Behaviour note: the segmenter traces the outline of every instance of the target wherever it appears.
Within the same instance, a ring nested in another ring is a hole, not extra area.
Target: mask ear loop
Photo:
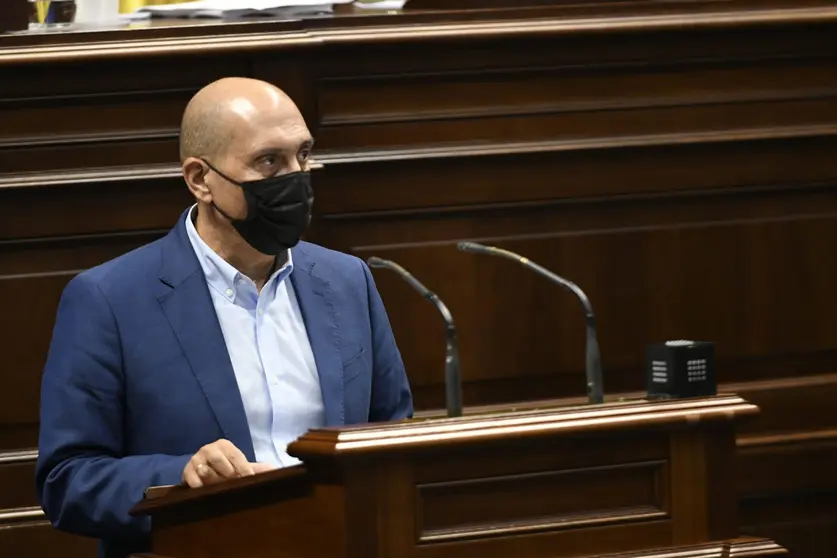
[[[205,163],[209,168],[211,170],[227,181],[239,187],[242,187],[242,183],[231,178],[226,175],[220,171],[205,159],[201,157],[201,161]]]
[[[247,203],[247,216],[242,220],[232,218],[228,213],[223,210],[216,204],[214,200],[211,203],[214,208],[225,218],[231,223],[240,222],[246,222],[252,220],[257,213],[257,200],[252,196],[248,196],[241,183],[229,177],[217,169],[205,159],[201,158],[201,161],[205,163],[209,169],[217,174],[225,180],[238,187],[244,191],[244,196]]]

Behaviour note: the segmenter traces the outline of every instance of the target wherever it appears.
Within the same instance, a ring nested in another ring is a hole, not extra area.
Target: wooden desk
[[[248,75],[281,85],[298,101],[317,139],[316,218],[310,239],[357,255],[391,257],[412,271],[447,302],[459,325],[467,405],[484,405],[540,398],[571,398],[583,394],[583,328],[577,304],[569,296],[512,263],[457,253],[454,243],[467,238],[509,247],[576,281],[586,289],[598,314],[607,393],[642,390],[641,362],[645,343],[676,337],[712,339],[718,347],[720,381],[760,407],[764,414],[739,438],[741,512],[745,532],[769,536],[802,558],[836,555],[837,444],[837,327],[834,322],[837,236],[837,60],[837,9],[801,1],[785,9],[743,1],[548,8],[472,12],[354,15],[288,22],[155,24],[145,29],[5,36],[0,41],[0,304],[5,316],[0,417],[0,510],[2,524],[39,522],[30,481],[37,429],[39,377],[61,289],[74,274],[162,235],[190,201],[176,168],[178,123],[186,101],[200,86],[225,75]],[[443,328],[432,308],[391,274],[375,274],[412,380],[419,409],[442,406]],[[0,555],[24,555],[34,544],[40,556],[67,544],[35,528],[0,529]]]

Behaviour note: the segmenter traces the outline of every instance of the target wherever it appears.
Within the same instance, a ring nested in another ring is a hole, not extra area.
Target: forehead
[[[256,107],[243,103],[234,110],[239,117],[232,139],[232,149],[244,153],[251,153],[269,150],[286,151],[295,151],[311,140],[311,135],[302,116],[296,107],[292,105],[284,105],[260,110]]]

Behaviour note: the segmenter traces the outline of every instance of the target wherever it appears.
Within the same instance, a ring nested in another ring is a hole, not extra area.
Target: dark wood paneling
[[[514,524],[521,533],[525,528],[538,529],[560,526],[572,527],[615,524],[668,518],[665,488],[668,484],[665,462],[648,462],[634,464],[488,478],[417,486],[418,505],[423,513],[419,540],[458,540],[489,532],[499,524]]]
[[[28,23],[28,16],[30,7],[25,0],[7,0],[0,8],[0,32],[26,30]]]
[[[30,35],[33,44],[27,47],[15,48],[12,37],[5,37],[0,55],[5,72],[15,76],[16,80],[5,80],[0,84],[1,108],[14,107],[44,107],[62,104],[70,112],[77,112],[81,108],[92,103],[106,107],[118,99],[130,99],[161,108],[178,97],[188,101],[189,93],[215,79],[247,72],[246,62],[234,56],[214,55],[211,64],[206,64],[204,59],[197,57],[203,45],[197,44],[188,56],[178,56],[175,49],[167,48],[185,40],[157,43],[158,49],[145,48],[152,57],[121,56],[115,60],[101,60],[95,64],[85,62],[85,56],[99,50],[120,54],[117,45],[100,42],[106,38],[129,41],[136,35],[129,31],[118,37],[106,37],[82,34],[70,34],[65,37],[76,43],[57,49],[52,41],[60,41],[57,37]],[[133,121],[142,126],[137,115],[117,114],[110,124],[94,119],[87,122],[86,127],[112,129],[121,123]],[[43,132],[65,132],[61,120],[53,120],[54,128],[40,126]],[[167,67],[177,67],[177,72],[162,72],[159,63],[160,56],[165,56]],[[88,49],[82,44],[86,37],[98,43],[94,49]],[[171,123],[179,126],[179,115],[167,113],[175,118]],[[23,128],[23,135],[30,135],[29,128]],[[148,116],[151,122],[163,116]]]
[[[320,127],[398,121],[421,121],[427,119],[459,119],[466,117],[594,111],[671,107],[749,102],[759,98],[766,101],[829,96],[837,92],[837,81],[827,60],[777,60],[759,61],[750,65],[723,61],[694,61],[688,64],[671,64],[599,65],[585,67],[507,68],[494,72],[472,72],[440,73],[428,75],[402,74],[320,80]],[[375,93],[386,88],[388,95],[381,97]],[[613,80],[618,80],[619,88],[613,88]]]
[[[764,408],[761,418],[742,427],[737,471],[711,471],[730,487],[736,480],[744,531],[776,538],[800,558],[831,558],[837,548],[837,420],[831,410],[837,391],[837,329],[831,316],[836,306],[837,166],[837,11],[824,2],[733,1],[486,11],[354,16],[289,22],[153,24],[149,29],[3,37],[0,67],[0,142],[0,304],[7,311],[0,385],[0,510],[0,555],[91,555],[91,542],[55,534],[33,508],[32,457],[15,453],[36,447],[39,378],[61,289],[74,274],[161,236],[191,201],[176,166],[179,116],[192,92],[224,75],[254,76],[279,84],[298,101],[319,143],[314,241],[358,255],[393,258],[443,297],[459,323],[466,403],[475,405],[583,395],[583,334],[578,304],[570,296],[510,262],[458,253],[455,242],[468,238],[516,250],[578,283],[588,292],[598,315],[607,393],[642,390],[642,353],[647,343],[674,337],[697,337],[716,341],[720,382]],[[443,400],[442,322],[431,307],[391,273],[375,271],[421,410],[439,407]],[[647,540],[672,541],[666,521],[648,522]],[[703,483],[714,462],[709,458],[702,468],[684,469],[682,482]],[[545,511],[549,501],[521,502],[521,518]],[[445,482],[442,464],[422,471],[424,484]],[[614,549],[631,546],[616,526],[607,532]],[[735,517],[711,519],[705,530],[719,534]],[[648,462],[659,458],[659,449],[650,441],[625,441],[647,445]],[[486,455],[484,476],[503,476]],[[676,533],[685,543],[702,533]],[[442,556],[437,544],[421,554]],[[613,491],[617,500],[638,493]],[[674,507],[712,503],[671,502]],[[718,457],[732,448],[713,448]]]
[[[0,453],[0,486],[5,488],[0,494],[0,510],[6,510],[37,507],[37,503],[35,494],[34,461],[38,453],[34,451],[8,452]]]
[[[20,558],[57,556],[87,558],[96,556],[97,550],[97,540],[69,535],[55,530],[44,520],[28,521],[0,512],[0,548],[5,556]],[[27,510],[20,510],[12,513],[22,514]]]
[[[817,491],[812,493],[806,492],[789,495],[777,495],[744,501],[742,507],[743,530],[750,534],[768,536],[781,541],[783,545],[792,550],[792,556],[832,556],[837,550],[833,529],[837,518],[837,497],[834,492]]]
[[[154,60],[123,60],[116,63],[93,66],[71,60],[43,65],[14,64],[3,68],[3,73],[17,78],[0,81],[0,121],[4,122],[0,135],[0,175],[36,171],[121,167],[177,162],[177,140],[182,112],[192,94],[200,87],[216,79],[242,72],[241,62],[229,57],[215,56],[211,62],[189,59],[171,59],[178,71],[162,72]]]
[[[0,241],[0,305],[13,316],[26,316],[26,320],[18,320],[4,331],[4,356],[11,365],[3,368],[3,381],[15,388],[0,390],[0,423],[7,429],[34,432],[38,422],[40,383],[40,373],[46,357],[56,310],[61,292],[68,281],[80,271],[129,251],[160,236],[160,231],[137,234],[118,234],[19,241]],[[14,447],[12,442],[6,440],[6,432],[0,430],[0,447]],[[36,440],[30,440],[27,445],[34,445]]]
[[[0,105],[0,114],[3,118],[4,126],[0,133],[3,147],[10,147],[18,143],[46,143],[57,144],[63,141],[77,141],[94,134],[113,134],[102,138],[104,143],[123,137],[133,139],[138,135],[152,131],[164,132],[176,138],[181,117],[186,104],[193,93],[193,88],[154,92],[143,91],[88,94],[79,96],[69,95],[43,97],[7,98]]]
[[[677,194],[689,192],[694,204],[706,205],[698,199],[703,190],[782,187],[792,192],[818,182],[830,187],[837,176],[837,164],[831,156],[837,146],[837,128],[770,130],[747,134],[734,130],[701,135],[681,135],[554,143],[529,143],[461,149],[452,148],[365,156],[324,156],[325,169],[315,179],[318,196],[316,208],[321,217],[336,221],[331,227],[336,241],[342,239],[347,220],[357,227],[373,226],[379,220],[396,221],[426,219],[428,210],[448,216],[456,206],[465,206],[468,216],[485,213],[493,216],[507,209],[504,203],[531,202],[538,208],[553,208],[559,201],[594,202],[596,206],[625,204],[632,209],[640,204],[626,196],[641,194],[664,194],[656,203],[685,203]],[[749,191],[752,201],[758,203],[757,191]],[[481,226],[482,220],[471,218],[475,226]],[[379,236],[378,243],[390,240]],[[712,172],[695,172],[699,168]]]
[[[142,231],[167,231],[192,201],[178,171],[169,167],[162,168],[150,167],[141,171],[130,169],[111,174],[98,169],[85,173],[45,173],[39,176],[21,175],[10,179],[4,184],[0,177],[0,240],[10,256],[3,265],[15,265],[15,274],[26,273],[26,269],[15,263],[20,258],[12,248],[21,239],[37,242],[73,242],[79,237],[94,235],[109,235]],[[106,261],[77,250],[68,252],[76,257],[88,258],[83,266],[71,269],[79,269]],[[7,273],[4,266],[0,271],[0,275]],[[21,252],[32,254],[28,249]]]
[[[835,368],[836,332],[827,327],[806,328],[809,319],[827,325],[830,309],[837,301],[823,268],[837,242],[837,201],[832,197],[829,205],[824,199],[819,214],[759,218],[754,210],[759,204],[747,204],[745,215],[722,217],[734,207],[731,203],[706,215],[711,221],[627,224],[618,227],[570,226],[561,232],[528,231],[529,212],[518,213],[517,235],[479,240],[520,252],[584,286],[597,311],[605,372],[605,385],[611,392],[642,388],[642,349],[649,340],[671,337],[713,339],[717,344],[720,381],[759,379],[758,366],[735,366],[746,359],[768,360],[771,356],[831,351],[830,367]],[[583,392],[584,343],[581,308],[572,297],[527,270],[506,261],[457,253],[455,240],[424,243],[415,238],[422,227],[434,228],[436,235],[444,223],[412,221],[413,242],[352,247],[352,252],[362,257],[377,256],[393,259],[423,278],[432,277],[437,269],[457,269],[442,280],[428,284],[449,306],[460,327],[462,366],[466,370],[465,401],[483,403],[489,396],[470,384],[519,376],[551,379],[541,396]],[[428,348],[427,338],[442,340],[444,325],[432,309],[395,276],[379,274],[376,278],[386,300],[400,309],[391,318],[403,355],[420,370],[413,379],[420,407],[438,405],[443,372],[443,345],[436,350]],[[572,211],[580,221],[584,210],[575,206],[543,216],[555,231],[562,229],[562,213]],[[761,309],[770,306],[784,315],[781,322],[751,323]],[[340,238],[352,246],[351,228],[344,225]],[[503,397],[537,398],[538,393],[503,394]],[[541,327],[551,316],[562,316],[549,328]],[[427,336],[411,335],[419,322]],[[719,309],[735,308],[720,319]],[[666,212],[657,206],[655,213],[662,217]],[[609,279],[624,278],[624,286]]]

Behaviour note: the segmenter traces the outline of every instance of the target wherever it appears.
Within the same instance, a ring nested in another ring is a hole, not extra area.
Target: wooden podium
[[[735,461],[735,422],[738,417],[757,414],[758,408],[733,394],[704,399],[618,402],[599,405],[423,420],[311,431],[290,446],[289,452],[303,460],[304,465],[204,488],[153,487],[133,512],[153,516],[153,555],[169,558],[249,557],[298,558],[550,558],[609,555],[642,558],[706,558],[786,556],[788,551],[769,540],[740,536],[738,530]]]

